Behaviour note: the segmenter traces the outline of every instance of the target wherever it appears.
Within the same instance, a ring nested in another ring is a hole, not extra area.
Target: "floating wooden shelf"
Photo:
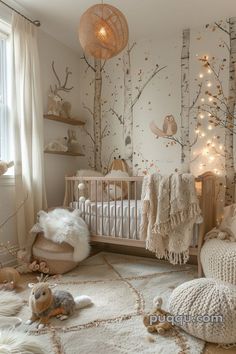
[[[86,123],[78,119],[74,118],[67,118],[59,116],[47,114],[45,114],[44,117],[46,119],[59,122],[76,126],[82,126]]]
[[[68,156],[85,156],[84,154],[78,153],[69,152],[67,151],[68,152],[54,151],[49,151],[45,150],[44,153],[51,154],[63,155]]]

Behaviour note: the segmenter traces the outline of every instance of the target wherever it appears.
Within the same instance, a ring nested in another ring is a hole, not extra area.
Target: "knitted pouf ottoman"
[[[177,287],[173,292],[169,300],[169,312],[174,316],[179,316],[176,324],[190,334],[196,337],[209,342],[223,344],[231,344],[236,342],[236,286],[216,280],[207,278],[200,278],[185,283]]]
[[[60,244],[53,242],[49,240],[44,237],[43,233],[39,233],[33,245],[32,250],[33,255],[35,260],[41,261],[45,261],[49,269],[49,274],[62,274],[67,272],[71,270],[78,265],[78,262],[73,261],[73,254],[74,250],[72,246],[64,242]]]
[[[236,285],[236,242],[232,242],[218,239],[212,239],[205,242],[201,250],[201,254],[200,256],[203,269],[204,273],[206,277],[211,278],[218,279]]]

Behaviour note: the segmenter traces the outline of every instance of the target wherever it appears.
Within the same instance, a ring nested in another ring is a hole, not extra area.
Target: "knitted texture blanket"
[[[140,236],[142,240],[146,240],[146,248],[155,253],[157,258],[164,258],[173,264],[178,264],[186,263],[189,258],[189,247],[191,243],[193,232],[193,224],[202,222],[201,213],[195,187],[195,178],[190,174],[180,174],[176,173],[168,176],[163,176],[159,174],[152,174],[144,177],[142,189],[142,219],[140,229]]]

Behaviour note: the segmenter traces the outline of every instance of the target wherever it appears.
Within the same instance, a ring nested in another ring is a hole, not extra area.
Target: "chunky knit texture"
[[[178,325],[187,332],[192,335],[209,342],[224,344],[236,343],[236,286],[213,279],[200,278],[182,284],[173,291],[169,301],[169,311],[173,316],[182,315],[192,316],[193,320]],[[196,316],[215,316],[222,315],[223,321],[218,323],[213,321],[206,322],[198,320]]]
[[[231,242],[226,240],[213,239],[206,241],[201,250],[201,262],[205,276],[208,278],[212,278],[221,280],[236,285],[236,242]]]

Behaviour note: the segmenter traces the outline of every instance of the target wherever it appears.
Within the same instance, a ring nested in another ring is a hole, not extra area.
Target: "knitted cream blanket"
[[[142,189],[142,219],[140,229],[140,236],[142,240],[146,240],[146,249],[155,253],[157,258],[164,258],[169,260],[173,264],[178,264],[186,263],[189,258],[189,248],[193,233],[193,223],[202,221],[198,200],[195,189],[195,178],[190,174],[176,174],[178,173],[167,176],[162,176],[159,174],[154,174],[144,177]]]

